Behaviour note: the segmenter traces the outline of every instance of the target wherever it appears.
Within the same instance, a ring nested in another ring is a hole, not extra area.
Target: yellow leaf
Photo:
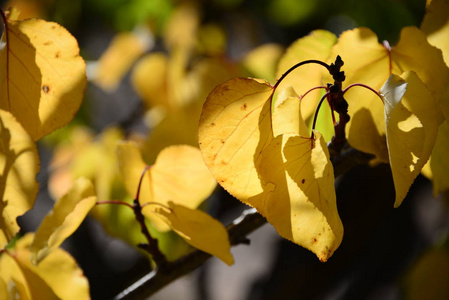
[[[449,298],[449,286],[447,283],[447,278],[449,278],[449,251],[445,249],[437,249],[426,252],[413,266],[406,277],[405,284],[405,291],[406,299],[415,300],[425,299],[444,300]]]
[[[27,234],[18,240],[13,250],[9,250],[9,254],[2,254],[0,258],[0,268],[2,271],[0,275],[7,284],[15,287],[14,296],[23,299],[81,299],[90,299],[88,281],[84,276],[82,271],[77,265],[74,259],[66,252],[59,248],[54,251],[43,261],[37,266],[31,263],[29,247],[33,239],[33,234]]]
[[[123,77],[128,71],[132,65],[151,45],[151,37],[150,33],[142,28],[141,30],[136,30],[133,32],[123,32],[116,35],[113,39],[107,50],[104,52],[99,60],[93,81],[102,88],[107,91],[114,91],[117,87]],[[147,83],[152,81],[149,80]]]
[[[436,139],[438,129],[437,112],[437,106],[432,95],[417,75],[413,72],[406,72],[400,76],[392,75],[381,89],[385,104],[385,109],[386,131],[390,164],[396,191],[395,208],[401,204],[414,180],[419,174],[429,158]]]
[[[277,137],[263,152],[259,171],[262,181],[274,184],[275,188],[268,193],[264,210],[268,221],[273,225],[280,235],[308,249],[316,254],[321,261],[326,261],[340,245],[343,237],[343,227],[337,211],[333,169],[325,141],[319,133],[315,132],[313,141],[309,138],[293,134],[284,134]]]
[[[333,46],[337,41],[336,35],[324,30],[315,30],[307,36],[300,39],[295,42],[288,48],[286,53],[279,62],[277,76],[278,78],[291,67],[296,64],[306,60],[319,60],[325,62],[330,59],[334,60],[336,56],[331,56],[331,51]],[[324,86],[329,82],[329,75],[323,75],[328,71],[322,66],[315,64],[308,64],[300,67],[287,76],[280,85],[279,88],[290,85],[294,87],[298,95],[302,95],[313,87]],[[303,118],[306,120],[313,115],[317,106],[322,91],[317,90],[308,94],[304,99],[302,104]]]
[[[274,82],[276,75],[276,67],[279,60],[284,50],[282,46],[278,44],[270,43],[272,44],[265,44],[254,49],[249,52],[245,57],[243,61],[245,68],[249,70],[252,76],[259,78],[263,78],[270,82]]]
[[[200,120],[199,133],[199,144],[205,163],[210,169],[220,185],[224,187],[229,193],[241,201],[254,207],[263,214],[264,209],[263,188],[256,169],[262,152],[272,139],[270,108],[271,104],[268,100],[272,92],[272,87],[267,83],[261,83],[252,79],[234,78],[216,87],[210,94],[205,102]]]
[[[449,156],[447,155],[447,151],[449,148],[449,122],[443,122],[439,127],[437,136],[433,150],[429,161],[423,169],[424,175],[432,180],[433,186],[434,195],[437,195],[442,192],[449,190],[449,177],[447,174],[447,170],[449,170]]]
[[[158,156],[155,163],[149,171],[151,179],[151,189],[153,201],[166,205],[170,201],[176,204],[179,204],[191,209],[195,209],[212,193],[216,186],[216,181],[209,170],[204,163],[199,149],[191,146],[183,145],[177,146],[170,146],[161,151]]]
[[[290,87],[285,89],[280,93],[278,97],[278,101],[276,101],[274,110],[272,114],[272,119],[273,137],[276,137],[282,134],[286,133],[290,133],[298,135],[305,137],[309,136],[308,130],[306,125],[302,117],[302,110],[301,101],[294,90]]]
[[[447,65],[449,65],[449,14],[447,13],[449,10],[449,1],[445,0],[433,0],[429,6],[427,6],[425,15],[421,25],[421,29],[427,36],[429,43],[438,48],[442,50],[444,59]]]
[[[3,249],[19,230],[16,218],[32,208],[38,189],[38,185],[35,179],[39,169],[39,161],[36,146],[27,133],[14,117],[8,112],[0,110],[0,216],[0,249]]]
[[[178,48],[178,47],[183,48],[187,50],[194,46],[197,39],[197,33],[199,25],[199,12],[197,7],[194,3],[186,2],[178,6],[171,15],[167,23],[164,30],[164,41],[167,45],[169,49]]]
[[[14,115],[35,141],[58,128],[63,126],[72,120],[82,101],[86,84],[85,64],[79,53],[77,41],[68,31],[56,23],[35,19],[30,19],[23,21],[14,21],[8,20],[3,40],[6,44],[0,55],[0,67],[2,71],[0,75],[0,108],[9,111]]]
[[[155,206],[151,209],[163,218],[165,222],[189,244],[201,250],[217,257],[227,264],[232,265],[234,260],[230,251],[230,244],[227,231],[221,223],[202,211],[191,209],[182,205],[176,204],[170,201],[167,208],[165,207]]]
[[[210,172],[204,164],[200,153],[198,149],[187,145],[181,146],[173,146],[165,149],[159,154],[155,163],[146,173],[143,178],[139,197],[139,201],[141,205],[149,203],[157,203],[165,205],[170,201],[187,207],[193,209],[197,208],[214,190],[216,183]],[[134,143],[128,142],[120,142],[117,147],[117,152],[120,171],[124,182],[129,194],[133,196],[136,194],[141,175],[144,170],[146,165],[141,156],[140,151]],[[160,223],[160,219],[151,212],[150,205],[146,205],[143,209],[143,214],[154,223],[154,224],[160,231],[169,229]]]
[[[88,213],[94,206],[96,202],[96,196],[91,182],[85,178],[79,178],[74,184],[72,188],[60,199],[55,204],[53,210],[46,215],[36,232],[34,239],[30,247],[32,261],[35,265],[40,262],[63,243],[63,241],[73,233],[77,229]]]
[[[375,90],[379,90],[391,74],[400,74],[410,70],[414,71],[423,82],[435,98],[443,93],[449,83],[449,70],[444,62],[440,51],[429,44],[424,34],[415,27],[407,27],[402,30],[399,43],[390,49],[378,43],[377,36],[367,28],[360,28],[344,32],[333,49],[333,55],[340,54],[345,64],[343,68],[346,75],[345,84],[362,83],[369,86]],[[380,99],[370,91],[356,87],[348,91],[345,96],[349,104],[349,114],[351,118],[346,129],[349,143],[356,149],[376,155],[378,159],[387,162],[388,158],[385,137],[385,124],[383,120],[384,108]]]
[[[160,104],[170,110],[174,104],[170,99],[167,83],[168,69],[168,59],[165,54],[156,52],[154,53],[148,54],[140,59],[132,71],[131,82],[147,108],[153,107]]]

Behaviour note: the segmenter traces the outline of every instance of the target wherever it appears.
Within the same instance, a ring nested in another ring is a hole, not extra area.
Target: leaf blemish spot
[[[304,184],[305,183],[305,179],[302,179],[301,183]]]
[[[51,41],[47,41],[42,45],[48,46],[53,44],[53,42]]]
[[[242,110],[246,110],[247,108],[247,104],[246,103],[242,105],[244,106],[241,107]]]
[[[44,86],[43,84],[42,89],[44,92],[44,93],[48,93],[50,90],[49,86],[45,85]]]

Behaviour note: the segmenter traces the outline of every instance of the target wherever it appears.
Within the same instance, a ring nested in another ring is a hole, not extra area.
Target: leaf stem
[[[348,86],[343,90],[343,94],[344,94],[351,88],[357,86],[365,88],[371,91],[375,94],[381,99],[382,103],[385,101],[383,99],[379,92],[368,86],[364,84],[360,83],[353,83]]]
[[[296,64],[287,70],[277,81],[273,87],[273,90],[275,90],[287,75],[293,71],[297,68],[301,66],[306,64],[315,63],[323,66],[328,70],[330,70],[330,66],[327,64],[321,61],[317,60],[307,60]]]
[[[139,201],[141,185],[145,174],[150,167],[146,166],[143,171],[140,178],[135,198],[133,202],[132,208],[134,212],[136,220],[140,225],[142,234],[144,235],[148,242],[149,243],[143,243],[136,245],[140,248],[148,252],[151,256],[156,265],[157,269],[164,271],[167,265],[167,261],[164,254],[160,250],[158,246],[158,240],[152,237],[145,222],[145,218],[142,212],[142,207]]]

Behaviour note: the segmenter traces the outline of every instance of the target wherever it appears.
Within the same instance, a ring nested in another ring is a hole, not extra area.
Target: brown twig
[[[196,269],[205,263],[211,256],[211,255],[199,250],[195,250],[173,262],[167,262],[163,272],[154,270],[130,286],[113,299],[120,300],[143,299],[153,294],[170,283]],[[266,219],[259,214],[256,210],[252,208],[244,211],[240,217],[227,227],[231,245],[235,245],[244,243],[248,244],[250,240],[246,237],[252,232],[266,223]],[[333,160],[334,170],[335,177],[342,175],[358,164],[367,164],[373,156],[356,150],[351,148],[345,151]]]

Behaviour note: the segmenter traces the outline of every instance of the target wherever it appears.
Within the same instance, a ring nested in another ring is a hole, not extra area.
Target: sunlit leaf
[[[86,84],[85,64],[79,53],[77,41],[68,31],[56,23],[35,19],[30,19],[23,21],[15,21],[7,20],[5,33],[2,40],[6,45],[0,55],[0,92],[0,108],[11,112],[28,132],[33,140],[37,140],[56,129],[65,125],[72,120],[82,101]]]
[[[84,276],[82,271],[77,265],[74,259],[66,252],[59,248],[54,250],[46,259],[36,266],[31,263],[29,247],[33,239],[33,234],[28,234],[18,240],[13,250],[9,250],[9,254],[3,253],[0,258],[0,276],[7,284],[14,287],[13,295],[22,299],[90,299],[88,281]]]
[[[278,66],[277,77],[278,78],[291,67],[296,64],[306,60],[318,60],[326,62],[330,59],[334,61],[336,56],[331,56],[331,52],[332,48],[337,41],[336,35],[324,30],[315,30],[308,35],[294,42],[287,50],[286,54],[281,58]],[[316,64],[307,64],[295,70],[281,82],[280,88],[290,85],[294,87],[298,95],[302,95],[309,90],[315,87],[324,86],[329,82],[329,75],[325,75],[327,71],[324,67]],[[304,99],[302,104],[303,118],[306,120],[312,116],[317,106],[322,91],[316,90],[308,94]]]
[[[340,55],[345,63],[343,69],[346,75],[345,84],[362,83],[378,91],[391,74],[400,74],[410,70],[414,71],[436,99],[445,91],[449,82],[449,70],[444,63],[441,52],[428,43],[425,35],[415,27],[407,27],[402,30],[399,43],[391,48],[379,44],[377,37],[372,31],[366,28],[359,28],[344,32],[333,49],[333,55]],[[365,152],[375,154],[379,160],[388,161],[387,149],[385,139],[385,125],[383,121],[384,108],[380,99],[373,93],[365,89],[356,87],[348,91],[345,96],[349,103],[349,113],[351,119],[347,127],[348,142],[354,147]]]
[[[27,133],[12,115],[8,112],[0,110],[0,216],[0,248],[4,248],[19,230],[16,218],[32,208],[38,191],[38,185],[35,179],[39,169],[39,160],[36,147]]]
[[[165,205],[170,201],[194,209],[198,207],[212,192],[215,187],[216,183],[210,172],[204,164],[200,153],[198,149],[187,145],[181,146],[174,146],[164,149],[159,155],[154,165],[145,173],[140,190],[139,201],[142,205],[150,203],[159,203]],[[144,170],[146,165],[141,156],[140,151],[136,144],[129,142],[120,142],[117,147],[117,151],[120,171],[124,182],[129,194],[133,196],[136,194],[141,175]],[[152,221],[157,228],[161,230],[167,230],[166,226],[160,225],[160,219],[151,212],[150,205],[146,205],[143,209],[143,214]]]
[[[199,128],[199,139],[200,147],[205,163],[211,170],[218,182],[222,186],[232,195],[241,201],[254,207],[263,214],[264,208],[264,203],[261,195],[264,191],[256,168],[263,150],[272,140],[270,113],[270,101],[267,101],[272,92],[272,87],[267,83],[261,83],[252,79],[236,78],[216,87],[209,96],[204,105]]]
[[[449,1],[445,0],[433,0],[429,6],[427,6],[425,15],[421,25],[421,29],[427,36],[429,43],[433,45],[442,50],[445,61],[448,66],[449,64],[449,14],[447,13],[449,10]]]
[[[419,174],[429,158],[436,139],[438,127],[437,114],[437,106],[432,95],[417,75],[413,72],[406,72],[400,76],[392,75],[381,89],[385,103],[385,110],[386,130],[389,158],[396,192],[395,207],[397,207],[401,204],[414,180]]]
[[[90,210],[94,207],[96,200],[95,192],[91,183],[88,179],[82,177],[77,180],[67,194],[57,201],[54,206],[52,211],[44,218],[41,224],[36,231],[34,239],[30,247],[32,261],[36,264],[40,262],[63,243],[62,242],[74,232],[85,218]]]
[[[275,189],[269,193],[266,201],[265,210],[267,219],[276,229],[280,235],[308,249],[316,254],[321,261],[327,261],[341,243],[343,236],[343,227],[337,211],[333,169],[324,140],[319,133],[315,132],[313,141],[309,138],[291,134],[285,134],[277,137],[263,153],[260,173],[263,181],[271,182],[275,185]]]
[[[230,244],[228,234],[225,228],[221,223],[202,211],[191,209],[182,205],[178,205],[170,201],[167,203],[168,207],[161,207],[156,205],[151,209],[163,218],[166,223],[188,243],[196,248],[213,255],[217,257],[227,264],[232,265],[234,260],[230,251]]]
[[[151,178],[151,190],[153,201],[163,204],[167,204],[170,201],[187,207],[193,209],[197,208],[213,191],[216,185],[216,181],[204,163],[200,152],[197,148],[185,145],[167,147],[161,151],[157,158],[155,163],[149,171]]]

